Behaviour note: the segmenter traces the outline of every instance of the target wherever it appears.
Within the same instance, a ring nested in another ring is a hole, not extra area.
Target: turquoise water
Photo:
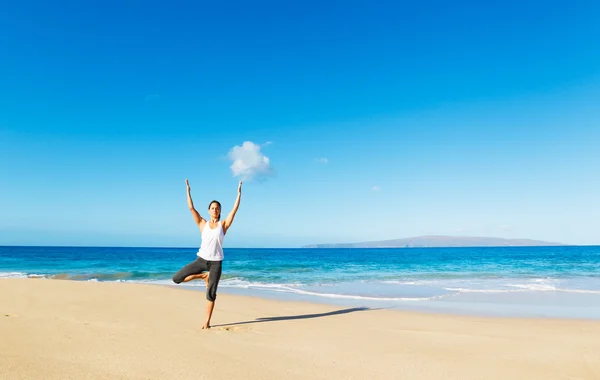
[[[558,247],[440,248],[380,249],[225,249],[224,270],[219,292],[334,304],[484,315],[564,317],[600,319],[600,246],[563,246]],[[204,291],[203,281],[174,285],[170,279],[177,270],[194,259],[197,249],[167,248],[26,247],[0,247],[0,278],[21,277],[35,277],[95,281],[135,282],[178,286]]]

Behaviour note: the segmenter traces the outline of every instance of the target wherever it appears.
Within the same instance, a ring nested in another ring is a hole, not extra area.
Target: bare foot
[[[208,287],[209,277],[211,275],[207,272],[208,273],[204,273],[200,275],[200,278],[204,280],[205,282],[206,287]]]
[[[210,329],[210,325],[207,323],[205,323],[202,327],[202,329]]]

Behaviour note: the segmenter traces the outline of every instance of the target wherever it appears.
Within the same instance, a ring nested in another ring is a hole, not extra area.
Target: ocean
[[[542,317],[600,319],[600,246],[559,246],[552,247],[419,248],[337,249],[255,249],[225,248],[225,258],[219,292],[287,300],[317,302],[339,305],[476,315],[515,317]],[[172,284],[171,277],[176,271],[196,257],[197,248],[36,247],[0,247],[0,279],[14,277],[87,281],[128,282],[175,286],[204,292],[204,281],[194,281],[179,285]],[[204,294],[200,293],[198,302],[204,302]]]

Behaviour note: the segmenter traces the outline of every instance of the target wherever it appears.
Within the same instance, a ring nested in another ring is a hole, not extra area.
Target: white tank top
[[[210,228],[209,222],[207,220],[201,236],[201,246],[196,255],[208,261],[222,261],[224,257],[222,245],[223,245],[224,235],[221,221],[219,221],[217,227],[213,229]]]

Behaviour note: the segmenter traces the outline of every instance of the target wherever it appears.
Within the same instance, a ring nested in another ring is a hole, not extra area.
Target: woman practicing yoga
[[[187,282],[196,279],[203,279],[206,284],[206,297],[208,301],[207,308],[207,319],[201,329],[206,329],[210,328],[210,322],[217,294],[217,289],[222,270],[222,262],[224,258],[222,244],[226,233],[233,221],[240,204],[242,182],[239,183],[237,197],[232,210],[224,221],[220,221],[221,211],[221,205],[218,201],[214,200],[209,204],[208,211],[210,217],[209,220],[205,220],[194,207],[191,196],[191,192],[188,180],[186,178],[187,198],[188,206],[196,223],[201,231],[201,245],[197,255],[197,259],[183,267],[173,276],[172,280],[176,283]]]

